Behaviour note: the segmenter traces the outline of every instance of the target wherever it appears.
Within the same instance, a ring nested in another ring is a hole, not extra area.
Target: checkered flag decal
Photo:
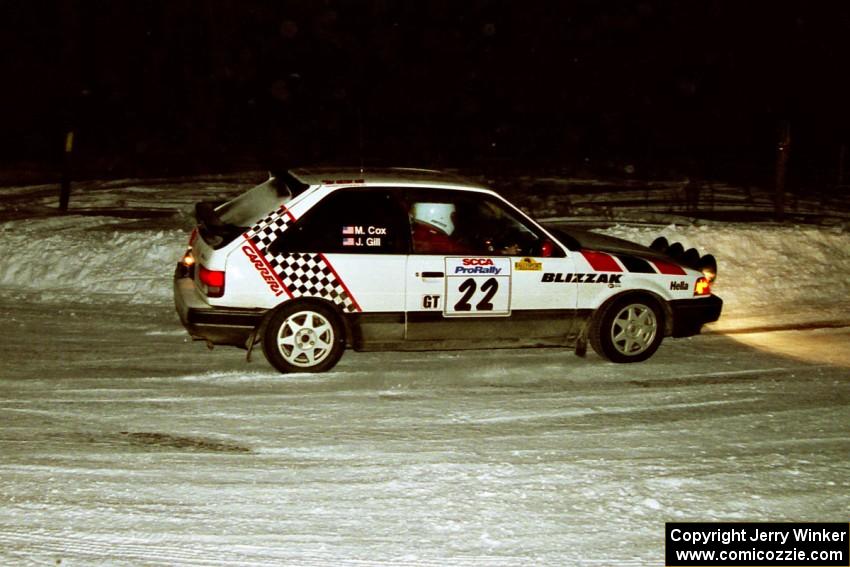
[[[277,255],[266,255],[269,263],[293,297],[320,297],[341,306],[347,312],[357,311],[358,307],[341,283],[328,263],[321,254],[309,253],[289,253]]]
[[[319,253],[296,253],[274,254],[267,249],[295,220],[284,207],[262,219],[244,234],[262,255],[293,298],[302,297],[318,297],[331,301],[340,306],[347,312],[360,311],[359,306],[347,290],[325,258]]]
[[[261,220],[247,231],[246,235],[254,244],[259,251],[264,253],[269,244],[278,238],[294,221],[285,209],[278,209]]]

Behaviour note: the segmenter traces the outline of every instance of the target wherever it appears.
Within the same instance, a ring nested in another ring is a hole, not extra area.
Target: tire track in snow
[[[345,551],[331,548],[325,553],[288,551],[283,548],[293,545],[291,541],[281,541],[279,547],[269,546],[267,537],[258,538],[256,546],[244,543],[230,544],[223,537],[221,542],[166,542],[161,538],[129,538],[107,533],[87,536],[21,531],[2,531],[0,535],[1,558],[5,556],[29,557],[36,564],[44,564],[38,557],[49,557],[73,563],[79,561],[115,562],[147,565],[218,566],[274,567],[284,565],[314,566],[318,567],[391,565],[402,567],[443,567],[448,564],[459,566],[511,566],[524,562],[528,558],[490,555],[454,556],[450,558],[404,557],[379,560],[373,559],[341,558]],[[607,563],[602,560],[596,561],[591,560],[578,563]],[[208,535],[198,539],[210,539]]]

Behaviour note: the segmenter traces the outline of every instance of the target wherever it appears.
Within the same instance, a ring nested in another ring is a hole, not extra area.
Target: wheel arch
[[[650,290],[625,290],[608,298],[594,310],[593,317],[600,316],[610,304],[625,298],[632,299],[647,299],[656,303],[661,311],[663,316],[663,336],[670,336],[673,328],[673,312],[667,300],[660,295]]]
[[[275,314],[285,308],[291,308],[295,306],[322,306],[328,308],[335,313],[342,327],[344,334],[344,340],[347,348],[351,346],[351,338],[353,335],[350,318],[346,316],[342,309],[334,302],[318,297],[300,297],[287,300],[280,303],[266,312],[261,321],[255,330],[256,336],[262,336],[269,322]]]

